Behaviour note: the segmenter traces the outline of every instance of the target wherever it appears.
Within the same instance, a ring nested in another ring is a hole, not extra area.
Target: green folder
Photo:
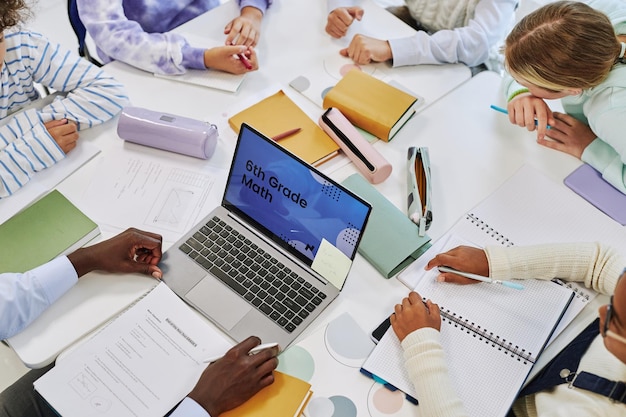
[[[359,174],[353,174],[341,183],[373,206],[372,210],[358,250],[384,277],[389,278],[396,274],[418,258],[431,246],[429,236],[418,236],[418,227],[400,210]]]
[[[0,273],[7,272],[25,272],[49,261],[60,255],[67,254],[82,246],[100,234],[98,226],[57,190],[53,191],[0,225]]]

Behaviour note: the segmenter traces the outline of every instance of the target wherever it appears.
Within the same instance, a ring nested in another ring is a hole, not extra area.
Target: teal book
[[[81,247],[100,234],[97,224],[90,219],[56,189],[0,225],[0,273],[7,272],[24,272],[43,264],[61,255],[67,254]]]
[[[430,236],[419,236],[417,225],[410,220],[407,216],[385,197],[360,174],[353,174],[341,183],[350,190],[371,204],[372,208],[368,223],[358,249],[360,254],[366,258],[385,278],[390,278],[419,258],[430,246]]]

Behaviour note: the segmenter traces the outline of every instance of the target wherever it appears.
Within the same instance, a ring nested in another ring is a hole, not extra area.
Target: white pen
[[[439,266],[438,269],[441,272],[445,272],[452,273],[471,279],[483,282],[490,283],[499,284],[511,288],[519,290],[523,290],[524,286],[520,284],[508,281],[494,280],[490,278],[470,273],[463,272],[447,267],[443,266]]]
[[[251,349],[247,354],[251,355],[255,354],[265,349],[273,348],[274,347],[278,346],[278,342],[273,342],[271,343],[261,344]],[[222,358],[225,355],[217,355],[219,356],[214,356],[206,359],[202,362],[207,363],[211,363],[216,361]]]

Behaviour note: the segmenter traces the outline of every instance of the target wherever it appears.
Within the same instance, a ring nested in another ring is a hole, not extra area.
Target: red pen
[[[243,53],[239,53],[241,54],[237,54],[237,56],[239,59],[248,70],[252,70],[253,68],[253,67],[250,62],[247,58]]]

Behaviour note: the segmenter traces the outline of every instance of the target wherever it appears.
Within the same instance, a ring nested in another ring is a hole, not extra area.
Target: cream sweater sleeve
[[[585,286],[604,294],[613,294],[618,279],[626,264],[626,260],[614,249],[596,242],[549,244],[508,248],[492,246],[485,248],[490,268],[490,277],[503,280],[536,278],[548,280],[556,277],[568,281],[583,282]]]
[[[451,385],[445,355],[440,342],[440,333],[434,328],[422,328],[411,333],[403,340],[402,345],[404,352],[405,364],[410,378],[414,385],[418,397],[420,416],[438,417],[467,416],[462,403]]]

